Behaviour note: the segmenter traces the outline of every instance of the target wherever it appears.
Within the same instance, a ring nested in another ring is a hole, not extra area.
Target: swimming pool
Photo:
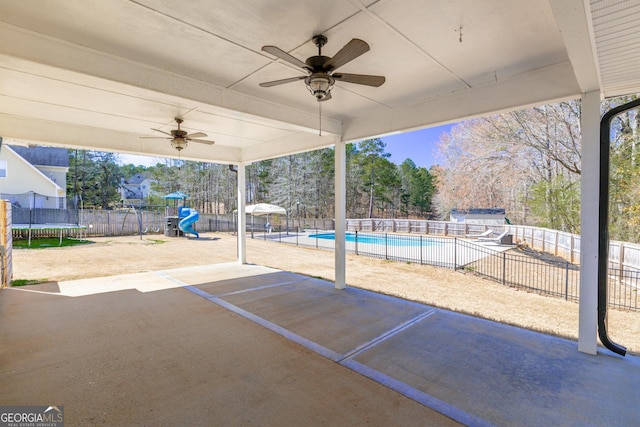
[[[392,246],[420,246],[424,247],[429,246],[442,246],[441,242],[434,241],[428,238],[408,236],[385,234],[351,233],[346,233],[345,238],[346,242],[354,242],[365,244],[383,245]],[[320,233],[307,236],[310,238],[329,240],[335,240],[335,233]]]

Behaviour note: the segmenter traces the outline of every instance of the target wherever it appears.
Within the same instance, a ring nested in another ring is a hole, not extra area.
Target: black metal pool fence
[[[448,268],[472,273],[508,286],[545,295],[563,298],[568,301],[579,301],[579,266],[545,253],[522,249],[516,246],[509,250],[499,250],[465,239],[454,237],[409,236],[390,233],[356,233],[347,233],[346,249],[348,253],[389,260]],[[640,311],[638,292],[640,285],[640,271],[609,268],[608,306],[626,310]],[[287,231],[276,230],[255,231],[249,234],[250,237],[292,245],[328,249],[335,249],[330,236],[334,233],[321,230]]]

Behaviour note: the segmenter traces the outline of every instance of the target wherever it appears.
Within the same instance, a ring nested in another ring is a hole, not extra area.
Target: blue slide
[[[180,220],[178,225],[180,230],[185,233],[189,233],[194,235],[199,239],[199,234],[193,227],[194,223],[199,220],[199,212],[193,209],[181,206],[179,216],[184,218]]]

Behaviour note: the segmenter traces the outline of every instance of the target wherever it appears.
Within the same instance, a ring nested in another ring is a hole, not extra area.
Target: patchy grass
[[[167,243],[167,240],[157,239],[147,239],[149,238],[138,239],[138,236],[132,236],[132,241],[123,242],[116,240],[107,240],[103,243],[110,244],[116,244],[137,245],[153,245]]]
[[[11,287],[24,286],[35,285],[48,282],[50,280],[46,279],[20,279],[16,280],[12,280],[11,282]]]
[[[63,247],[74,246],[92,243],[91,241],[65,237],[63,237],[61,244],[59,238],[55,237],[56,238],[43,238],[31,239],[31,243],[30,247],[28,239],[14,239],[12,243],[13,248],[24,249],[42,249],[56,247]]]
[[[166,240],[156,239],[145,239],[145,241],[151,244],[160,244],[167,243],[167,241]]]

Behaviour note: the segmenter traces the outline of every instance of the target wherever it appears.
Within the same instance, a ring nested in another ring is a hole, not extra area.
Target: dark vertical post
[[[506,283],[506,253],[504,252],[502,252],[503,258],[503,262],[502,277],[502,281],[503,287]]]
[[[358,255],[358,231],[356,228],[355,233],[355,254]]]
[[[385,259],[389,260],[388,259],[388,235],[389,234],[385,233]]]
[[[568,300],[568,296],[569,278],[569,261],[566,261],[565,280],[565,300]]]
[[[454,237],[454,271],[458,270],[457,269],[457,237]]]

